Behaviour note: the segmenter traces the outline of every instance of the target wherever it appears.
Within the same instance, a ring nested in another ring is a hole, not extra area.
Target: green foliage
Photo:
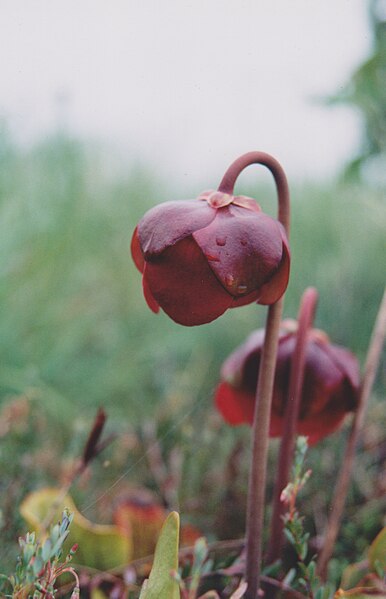
[[[370,11],[370,23],[373,35],[373,50],[371,56],[354,72],[348,85],[330,101],[335,102],[346,103],[353,106],[359,110],[363,119],[363,133],[362,152],[347,166],[346,173],[350,178],[358,179],[361,174],[361,167],[376,157],[379,159],[379,172],[385,183],[384,175],[386,160],[386,88],[385,84],[386,68],[386,16],[383,0],[373,0],[369,3]]]
[[[179,527],[179,516],[177,512],[171,512],[167,518],[161,531],[157,544],[152,568],[149,579],[145,582],[139,599],[180,599],[180,594],[178,582],[171,575],[172,571],[176,571],[178,567]]]
[[[40,533],[47,517],[56,518],[60,513],[64,506],[70,507],[72,514],[72,523],[71,532],[64,546],[64,551],[68,550],[75,541],[79,546],[76,557],[76,564],[103,571],[107,571],[125,564],[130,560],[132,549],[131,539],[120,531],[117,526],[96,524],[88,520],[77,510],[72,499],[68,494],[62,498],[60,489],[50,488],[43,488],[28,495],[23,501],[20,507],[21,512],[29,527]]]
[[[307,437],[297,437],[296,447],[292,472],[292,479],[282,493],[282,501],[289,507],[288,511],[284,516],[284,532],[287,539],[294,549],[296,553],[298,561],[298,571],[292,582],[293,588],[300,588],[311,599],[328,599],[331,595],[331,590],[329,586],[322,586],[319,579],[316,574],[316,563],[313,557],[309,558],[309,533],[304,530],[304,517],[300,516],[296,508],[296,501],[299,493],[307,481],[311,473],[310,470],[304,471],[304,465],[307,449]]]
[[[372,543],[369,549],[369,560],[370,568],[376,572],[377,572],[380,578],[386,576],[386,527],[384,527],[377,536]]]
[[[56,593],[55,584],[59,576],[66,572],[70,573],[75,578],[76,584],[70,599],[77,599],[79,595],[79,580],[74,570],[69,564],[77,548],[74,544],[62,563],[63,545],[69,533],[73,515],[67,510],[63,510],[61,521],[51,527],[47,537],[43,540],[38,539],[32,531],[19,539],[20,552],[16,568],[15,574],[7,577],[3,574],[0,578],[0,583],[12,590],[12,597],[21,599],[32,597],[36,599],[54,597]]]

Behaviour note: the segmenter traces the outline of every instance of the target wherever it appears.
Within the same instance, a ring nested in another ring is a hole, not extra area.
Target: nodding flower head
[[[359,365],[354,355],[345,348],[331,344],[327,335],[316,329],[311,329],[306,347],[304,379],[296,434],[307,435],[311,445],[338,429],[348,411],[354,411],[358,403],[359,384]],[[264,337],[264,330],[254,332],[245,342],[229,356],[223,365],[221,374],[222,382],[218,385],[215,396],[215,400],[217,407],[226,421],[233,425],[245,423],[252,424],[253,420],[258,373]],[[285,411],[288,395],[291,361],[296,341],[297,321],[284,321],[280,334],[276,367],[270,423],[270,437],[282,436]]]
[[[207,323],[217,318],[228,309],[256,302],[262,304],[272,304],[282,296],[288,284],[290,260],[288,242],[284,228],[277,220],[263,213],[260,207],[252,198],[233,195],[219,191],[207,191],[194,200],[165,202],[149,210],[140,221],[134,232],[131,245],[133,260],[143,276],[143,289],[147,303],[154,312],[158,312],[160,307],[177,323],[189,326]]]

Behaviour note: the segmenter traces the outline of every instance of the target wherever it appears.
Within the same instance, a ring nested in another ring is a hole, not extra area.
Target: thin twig
[[[332,554],[340,526],[353,468],[357,444],[363,425],[367,407],[377,371],[386,334],[386,290],[385,290],[374,327],[368,350],[361,387],[358,406],[353,421],[346,447],[345,453],[339,474],[332,502],[331,513],[328,522],[323,547],[318,559],[317,570],[322,579],[326,580],[328,563]]]

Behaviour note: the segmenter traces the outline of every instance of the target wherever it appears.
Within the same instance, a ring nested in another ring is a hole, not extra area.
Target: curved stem
[[[245,168],[253,164],[259,164],[267,167],[271,172],[275,180],[278,196],[278,220],[283,224],[288,237],[290,222],[290,212],[289,191],[286,176],[279,162],[272,156],[264,152],[256,151],[252,151],[241,156],[233,162],[227,170],[222,179],[218,188],[219,191],[233,195],[234,186],[239,175]]]
[[[386,290],[385,290],[374,327],[368,350],[362,382],[358,408],[355,413],[343,460],[341,466],[333,497],[330,517],[328,521],[323,547],[320,553],[317,564],[317,571],[323,580],[326,579],[328,563],[333,552],[338,533],[351,478],[357,444],[363,425],[367,407],[379,363],[386,334]]]
[[[273,510],[270,531],[270,542],[267,554],[267,563],[274,563],[280,556],[283,540],[283,523],[282,516],[284,512],[284,506],[280,499],[282,491],[288,483],[291,465],[293,458],[295,444],[296,428],[301,400],[304,377],[304,371],[306,355],[306,348],[310,329],[313,323],[318,296],[316,289],[310,287],[305,290],[302,298],[298,316],[298,327],[294,352],[292,356],[288,394],[284,420],[285,426],[280,447],[278,470],[276,478],[273,501]]]
[[[246,551],[246,579],[248,586],[245,599],[257,599],[261,573],[262,542],[264,519],[264,510],[269,426],[273,386],[276,363],[279,330],[284,300],[284,295],[277,302],[269,307],[268,311],[264,345],[262,351],[256,395],[254,418],[252,429],[252,455],[250,467],[247,510]],[[252,164],[261,164],[269,169],[275,180],[278,197],[278,219],[284,227],[288,236],[289,231],[290,213],[289,191],[286,176],[280,164],[271,155],[261,152],[250,152],[240,157],[228,168],[219,186],[219,191],[232,194],[236,180],[243,169]]]

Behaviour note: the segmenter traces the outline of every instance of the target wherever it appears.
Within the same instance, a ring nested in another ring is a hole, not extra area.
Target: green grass
[[[262,307],[250,306],[229,312],[206,327],[180,328],[163,314],[156,316],[149,311],[142,296],[141,278],[129,258],[129,243],[133,229],[144,211],[158,202],[175,197],[184,197],[177,184],[158,181],[143,169],[133,167],[124,174],[116,168],[106,149],[60,135],[53,136],[25,151],[15,146],[4,131],[0,137],[0,246],[2,258],[0,273],[0,395],[3,406],[27,394],[34,406],[26,421],[27,430],[5,434],[1,451],[1,488],[8,498],[12,476],[20,482],[13,501],[15,506],[27,489],[60,478],[61,464],[43,467],[40,454],[44,446],[61,462],[77,454],[98,405],[103,405],[109,416],[111,428],[123,434],[137,430],[144,421],[157,421],[165,454],[176,445],[182,446],[185,461],[181,491],[182,505],[189,505],[189,498],[205,491],[214,510],[221,492],[215,474],[221,471],[236,439],[247,439],[246,429],[235,430],[222,426],[212,411],[212,394],[223,358],[254,328],[263,326],[266,310]],[[309,285],[317,286],[320,296],[316,325],[326,330],[334,341],[350,347],[363,360],[384,284],[384,238],[386,214],[381,194],[373,190],[334,183],[323,186],[307,185],[293,189],[292,246],[292,273],[285,306],[285,316],[296,316],[302,291]],[[88,494],[101,492],[131,467],[130,476],[154,486],[138,448],[131,453],[109,450],[113,465],[108,471],[98,468]],[[272,189],[239,190],[244,193],[274,200]],[[197,520],[207,526],[209,520],[200,513]]]

